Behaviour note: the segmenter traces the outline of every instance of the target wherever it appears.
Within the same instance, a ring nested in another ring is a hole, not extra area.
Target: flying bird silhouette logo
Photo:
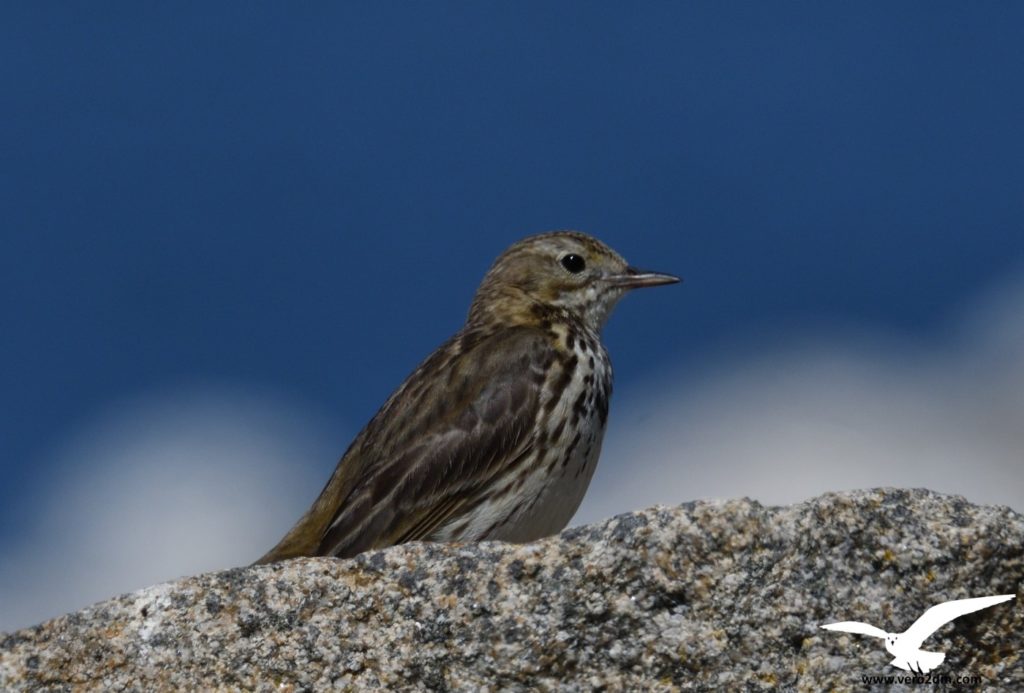
[[[922,674],[930,672],[944,661],[945,653],[927,651],[920,649],[923,642],[942,626],[966,614],[981,610],[1012,599],[1016,596],[1011,594],[948,601],[931,607],[927,610],[903,633],[889,633],[869,624],[855,621],[838,622],[821,626],[823,629],[871,636],[884,639],[886,650],[895,656],[890,664],[904,670]]]

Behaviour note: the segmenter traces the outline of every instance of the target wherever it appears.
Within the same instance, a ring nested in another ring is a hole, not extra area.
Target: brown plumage
[[[596,465],[605,426],[612,383],[611,363],[598,335],[617,300],[631,288],[677,282],[674,276],[637,271],[603,243],[581,232],[556,232],[525,238],[499,256],[479,286],[464,327],[426,359],[391,396],[352,443],[312,507],[259,564],[298,556],[331,555],[348,558],[365,550],[418,540],[444,541],[494,539],[529,541],[562,530],[578,507]]]

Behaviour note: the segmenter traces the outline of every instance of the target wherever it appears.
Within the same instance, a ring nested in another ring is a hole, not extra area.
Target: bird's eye
[[[580,273],[585,269],[586,265],[584,258],[582,256],[574,254],[567,254],[561,258],[561,263],[563,267],[571,273],[576,274]]]

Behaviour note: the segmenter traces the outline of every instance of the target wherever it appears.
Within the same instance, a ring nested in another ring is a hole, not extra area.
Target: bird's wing
[[[883,639],[887,637],[887,632],[870,624],[860,622],[848,621],[834,623],[821,626],[821,628],[834,631],[838,631],[871,636]]]
[[[386,545],[398,544],[420,540],[427,540],[449,521],[473,508],[477,503],[486,499],[483,492],[487,489],[483,484],[472,484],[465,493],[453,494],[439,503],[429,505],[419,513],[410,513],[407,518],[399,523],[386,541]],[[520,447],[517,453],[501,466],[515,467],[533,452],[534,446],[529,443]]]
[[[546,333],[523,327],[485,333],[462,331],[435,352],[403,383],[354,441],[313,507],[280,544],[259,562],[269,562],[297,555],[351,556],[371,548],[429,537],[436,529],[471,507],[494,474],[524,456],[531,442],[540,406],[545,371],[559,358]]]
[[[899,639],[915,648],[919,648],[924,641],[937,630],[947,623],[963,615],[987,608],[1014,598],[1016,596],[1011,594],[948,601],[931,607],[923,613]]]
[[[388,439],[391,449],[379,458],[371,460],[364,476],[366,480],[354,489],[349,504],[367,509],[357,514],[342,508],[323,537],[318,554],[351,555],[370,548],[430,537],[435,530],[459,516],[475,503],[494,475],[527,458],[540,407],[544,370],[555,358],[553,346],[544,334],[533,330],[513,329],[477,341],[471,337],[458,340],[457,353],[436,367],[427,367],[407,392],[415,394],[403,418],[401,410],[383,418],[381,429],[372,433],[373,437]]]

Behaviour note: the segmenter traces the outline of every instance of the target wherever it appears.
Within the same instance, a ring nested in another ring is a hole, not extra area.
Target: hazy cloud
[[[1024,280],[1005,285],[951,317],[942,337],[926,343],[901,340],[896,335],[835,328],[767,338],[759,345],[653,382],[634,384],[617,395],[602,459],[593,486],[574,522],[582,523],[656,503],[675,504],[692,499],[748,496],[768,504],[791,503],[831,490],[884,486],[919,487],[965,495],[969,500],[1024,509]]]
[[[200,386],[123,401],[71,436],[56,452],[47,488],[26,490],[38,496],[39,524],[31,528],[19,544],[6,547],[0,574],[0,631],[24,626],[107,597],[184,575],[250,563],[278,539],[297,517],[297,510],[310,502],[331,469],[347,432],[331,428],[315,411],[281,397],[230,388]]]

